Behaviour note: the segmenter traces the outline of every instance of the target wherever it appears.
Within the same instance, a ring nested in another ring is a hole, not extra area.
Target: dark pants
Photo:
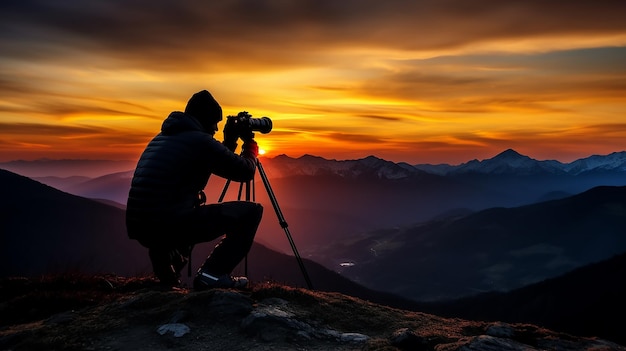
[[[240,263],[250,250],[258,227],[262,217],[263,207],[257,203],[241,201],[234,201],[215,204],[211,204],[198,207],[190,224],[191,230],[183,235],[185,241],[194,244],[211,241],[223,235],[222,239],[207,258],[201,268],[206,272],[217,275],[228,274]]]
[[[194,245],[223,237],[201,267],[204,271],[214,275],[230,274],[249,252],[262,216],[263,208],[260,204],[246,201],[233,201],[200,206],[195,209],[192,215],[172,228],[165,229],[166,234],[161,236],[157,241],[138,240],[145,246],[149,248],[149,253],[155,274],[162,282],[169,283],[178,279],[176,276],[185,263],[181,262],[180,255],[185,256],[185,250]]]

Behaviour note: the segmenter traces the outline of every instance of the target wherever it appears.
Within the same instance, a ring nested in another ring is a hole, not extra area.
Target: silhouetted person
[[[209,241],[225,235],[200,268],[194,280],[194,289],[204,289],[218,287],[242,287],[247,285],[247,277],[232,277],[231,272],[250,250],[263,210],[261,205],[253,202],[235,201],[205,205],[202,192],[212,174],[241,183],[254,179],[258,146],[251,136],[244,139],[240,156],[234,153],[239,135],[234,135],[227,122],[224,131],[224,143],[213,138],[223,117],[221,107],[208,91],[204,90],[193,95],[188,102],[184,112],[172,112],[163,122],[160,133],[150,141],[139,160],[133,177],[126,210],[126,222],[129,238],[137,240],[148,249],[154,272],[162,284],[173,286],[180,284],[180,272],[187,263],[190,249],[195,244]]]

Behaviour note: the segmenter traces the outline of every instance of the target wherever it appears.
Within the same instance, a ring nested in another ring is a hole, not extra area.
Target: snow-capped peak
[[[416,174],[423,174],[425,173],[406,164],[399,164],[372,156],[361,159],[340,161],[334,160],[330,160],[315,156],[305,155],[299,158],[291,158],[284,155],[280,155],[270,161],[272,172],[274,177],[278,176],[305,175],[313,176],[326,175],[337,175],[348,178],[363,176],[388,179],[400,179],[409,177]]]
[[[482,160],[474,160],[455,166],[444,164],[434,165],[426,164],[410,165],[406,163],[396,163],[373,156],[369,156],[361,159],[339,161],[334,159],[330,160],[315,156],[305,155],[299,158],[292,158],[285,155],[281,155],[269,160],[274,177],[282,177],[294,175],[308,175],[312,176],[327,175],[337,175],[348,178],[365,176],[382,179],[402,179],[418,175],[431,174],[444,176],[469,174],[498,175],[519,175],[564,174],[576,175],[587,172],[626,172],[626,151],[618,152],[607,155],[595,155],[566,164],[553,160],[540,161],[519,153],[512,149],[508,149],[491,158]]]

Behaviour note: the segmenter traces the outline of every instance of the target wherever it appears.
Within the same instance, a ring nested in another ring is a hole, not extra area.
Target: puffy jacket
[[[174,228],[180,228],[179,224],[191,214],[197,202],[198,194],[206,185],[211,174],[240,182],[251,180],[254,176],[256,165],[254,155],[237,155],[207,133],[197,119],[190,115],[180,112],[172,112],[162,124],[161,132],[150,141],[140,158],[133,176],[127,204],[126,220],[129,237],[136,239],[142,239],[149,235],[164,235],[161,232]]]

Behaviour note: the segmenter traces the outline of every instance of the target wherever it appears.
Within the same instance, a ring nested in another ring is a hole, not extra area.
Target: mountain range
[[[558,274],[603,257],[589,257],[579,260],[565,255],[557,269],[545,270],[545,275],[533,274],[522,277],[523,271],[510,275],[510,279],[486,279],[487,276],[497,277],[499,266],[481,268],[482,275],[469,274],[472,278],[461,285],[453,279],[461,274],[453,271],[442,279],[426,279],[430,283],[417,289],[395,280],[396,275],[375,282],[361,276],[360,270],[369,269],[368,262],[374,262],[372,272],[383,263],[380,257],[374,261],[366,255],[387,243],[399,246],[396,236],[416,237],[426,228],[437,233],[456,227],[458,233],[482,231],[464,224],[473,219],[489,230],[485,232],[497,238],[500,233],[543,233],[547,236],[559,235],[570,228],[579,233],[584,226],[574,225],[583,217],[571,216],[553,216],[543,210],[535,210],[536,216],[518,215],[522,220],[499,223],[505,214],[529,212],[518,208],[557,199],[564,199],[600,186],[626,186],[626,152],[618,152],[603,156],[593,156],[565,164],[555,161],[537,161],[511,150],[507,150],[492,158],[481,161],[474,160],[457,166],[447,166],[447,172],[420,169],[426,166],[391,162],[371,156],[360,160],[336,161],[308,155],[295,159],[284,155],[261,160],[297,247],[302,255],[334,271],[341,272],[373,289],[381,288],[412,299],[424,300],[460,296],[492,289],[508,290]],[[44,182],[64,191],[85,197],[116,202],[123,208],[133,171],[125,171],[94,178],[78,177],[36,177],[37,181]],[[292,251],[262,185],[257,181],[256,200],[267,207],[257,235],[257,242],[275,251],[289,255]],[[532,256],[556,260],[567,240],[549,246],[536,235],[529,235],[528,246],[548,253]],[[218,178],[212,178],[205,191],[209,200],[218,198],[225,183]],[[448,262],[440,255],[434,255],[433,267],[454,267],[453,261],[463,268],[457,256]],[[405,247],[415,253],[423,251],[416,238]],[[596,223],[610,215],[592,211]],[[385,267],[393,270],[404,266],[392,261]],[[415,264],[416,278],[425,275],[428,270],[418,270]],[[451,284],[452,288],[443,288],[433,283],[441,280],[441,284]],[[234,184],[227,199],[234,199],[236,192]],[[472,245],[485,245],[479,239]],[[502,260],[503,268],[512,262]],[[398,253],[387,250],[391,257]],[[461,233],[449,236],[452,240]],[[597,208],[606,209],[600,203]],[[520,247],[509,250],[524,250]]]
[[[317,245],[347,231],[356,232],[421,222],[452,212],[476,211],[498,206],[513,207],[573,195],[600,185],[626,185],[626,152],[618,152],[602,156],[591,156],[566,164],[555,161],[537,161],[511,150],[507,150],[492,158],[480,161],[474,160],[456,166],[444,165],[413,165],[383,160],[372,156],[357,160],[336,161],[309,155],[293,158],[284,155],[261,159],[272,188],[287,220],[295,227],[294,235],[304,246]],[[78,162],[45,160],[41,161],[2,163],[0,167],[26,176],[64,191],[80,196],[117,202],[121,208],[125,205],[133,170],[116,171],[99,177],[63,177],[55,176],[64,165],[71,165],[76,172]],[[217,201],[224,184],[223,180],[213,176],[205,190],[209,201]],[[270,239],[265,243],[284,252],[290,251],[283,237]],[[258,202],[271,206],[258,176],[256,183]],[[267,216],[271,223],[275,223],[270,212]],[[40,166],[51,167],[48,174]],[[269,230],[268,220],[261,224]],[[35,168],[39,172],[36,176],[31,173]],[[87,162],[88,169],[94,164]]]
[[[372,156],[355,160],[331,160],[309,155],[293,158],[284,155],[261,159],[268,177],[273,182],[287,183],[292,188],[299,186],[293,182],[302,182],[300,189],[293,189],[292,192],[303,192],[303,196],[297,196],[297,200],[286,202],[298,205],[309,196],[305,188],[309,186],[308,178],[314,176],[317,182],[328,178],[355,181],[365,187],[363,192],[376,191],[368,182],[405,187],[408,192],[420,190],[410,195],[442,197],[454,191],[456,197],[455,202],[465,202],[466,206],[475,210],[496,206],[515,206],[535,202],[549,194],[574,194],[599,185],[623,185],[626,172],[626,151],[616,152],[606,155],[595,155],[564,164],[556,160],[539,161],[520,154],[513,150],[508,149],[490,159],[469,161],[458,165],[440,164],[436,165],[424,164],[411,165],[403,162],[395,163]],[[45,160],[0,162],[0,168],[29,177],[69,193],[90,198],[100,198],[125,204],[135,162],[75,160]],[[449,203],[441,206],[428,206],[434,211],[419,211],[423,216],[418,216],[417,220],[428,218],[437,211],[444,212],[450,209]],[[407,222],[396,216],[393,221]],[[434,187],[435,191],[431,194],[428,190]],[[95,177],[84,174],[100,174]],[[215,186],[210,182],[209,187]]]
[[[450,299],[499,290],[501,294],[513,294],[525,286],[532,286],[626,251],[623,229],[626,225],[626,183],[623,167],[618,165],[623,153],[588,158],[585,166],[573,171],[511,171],[514,167],[529,169],[527,157],[508,150],[490,160],[476,161],[492,171],[437,174],[403,163],[398,164],[373,157],[351,161],[337,161],[308,156],[294,159],[284,156],[262,160],[316,287],[321,290],[338,291],[405,308],[420,308],[414,301]],[[124,275],[141,275],[151,271],[145,250],[125,236],[123,209],[67,193],[11,172],[0,171],[0,185],[5,196],[0,200],[1,276],[17,274],[37,275],[43,272],[65,272],[89,268],[91,272],[113,272]],[[270,280],[304,286],[296,261],[289,254],[285,238],[262,191],[258,190],[260,202],[267,205],[257,242],[250,255],[250,276],[259,281]],[[96,199],[122,189],[131,172],[119,172],[99,178],[72,178],[73,186],[97,185]],[[195,248],[193,262],[201,262],[213,242]],[[213,198],[224,184],[211,180],[207,193]],[[573,309],[587,297],[571,289]],[[439,308],[452,316],[469,311]],[[510,168],[494,167],[496,161],[503,161]],[[46,180],[66,184],[59,177]],[[518,300],[512,299],[507,305],[510,310]],[[613,291],[602,288],[607,298]],[[554,291],[555,287],[548,284],[545,289]]]
[[[314,175],[323,175],[334,174],[349,178],[365,176],[388,179],[398,179],[423,176],[425,173],[439,175],[451,176],[467,174],[513,175],[554,174],[582,175],[587,173],[626,172],[626,151],[616,152],[606,155],[595,155],[579,159],[569,163],[564,163],[554,160],[536,160],[521,154],[512,149],[508,149],[491,158],[483,160],[472,160],[458,165],[440,164],[418,164],[412,165],[405,162],[396,163],[371,156],[362,159],[352,160],[330,160],[310,155],[306,155],[295,159],[285,155],[281,155],[269,160],[276,170],[275,176]]]
[[[579,159],[569,163],[564,163],[554,160],[546,160],[540,161],[521,154],[512,149],[508,149],[492,158],[480,161],[475,159],[459,165],[453,166],[446,164],[430,165],[432,164],[419,164],[412,166],[418,169],[430,173],[444,175],[481,174],[490,174],[494,175],[509,174],[523,175],[540,174],[558,174],[581,175],[588,173],[626,172],[626,151],[616,152],[606,155],[595,155]]]

